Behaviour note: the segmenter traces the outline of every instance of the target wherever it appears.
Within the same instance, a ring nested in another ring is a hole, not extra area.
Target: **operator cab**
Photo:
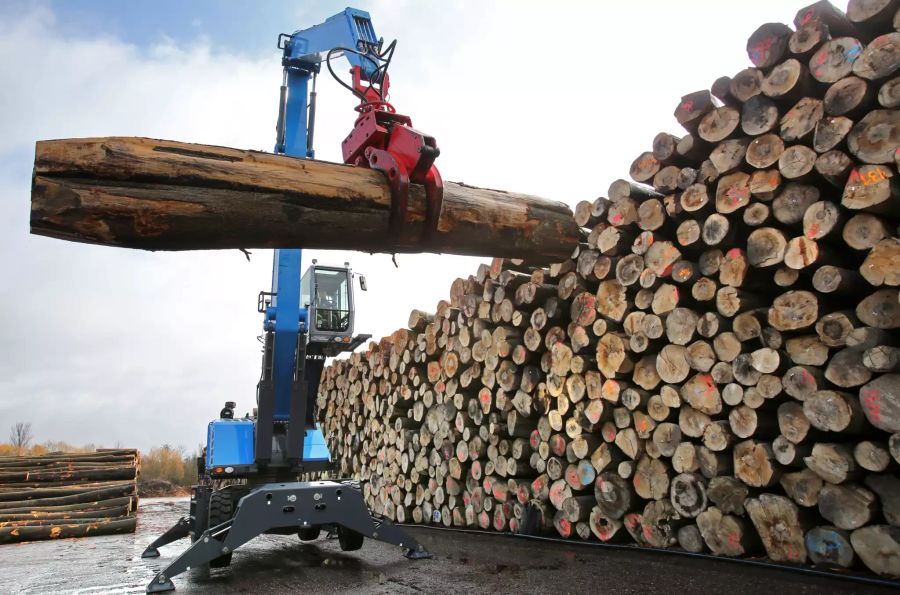
[[[321,353],[328,356],[332,356],[344,351],[351,351],[367,339],[369,335],[353,338],[355,308],[353,289],[354,274],[347,263],[343,267],[320,265],[313,259],[313,263],[302,276],[300,289],[301,307],[307,311],[307,321],[309,337],[308,349],[312,353]],[[359,276],[361,288],[365,289],[365,277]]]
[[[351,273],[348,268],[321,266],[314,264],[307,269],[301,280],[301,306],[308,309],[310,338],[310,342],[326,342],[352,336],[353,328],[353,310]]]

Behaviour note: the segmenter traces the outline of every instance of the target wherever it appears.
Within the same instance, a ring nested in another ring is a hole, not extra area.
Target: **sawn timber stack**
[[[450,182],[445,183],[441,210],[434,233],[424,235],[425,205],[424,192],[419,185],[410,186],[409,221],[401,234],[388,231],[392,199],[384,173],[358,167],[227,148],[142,138],[109,137],[105,138],[38,141],[36,148],[32,190],[31,233],[103,245],[154,250],[189,250],[239,248],[317,248],[350,249],[371,252],[438,252],[468,255],[520,257],[546,263],[566,257],[579,242],[579,230],[567,205],[521,194],[478,188]]]
[[[576,220],[590,234],[569,258],[545,268],[526,261],[499,259],[451,285],[450,298],[429,311],[413,310],[406,327],[325,370],[318,399],[319,417],[340,472],[362,480],[370,507],[398,521],[510,531],[546,531],[569,537],[736,556],[766,555],[772,561],[869,570],[887,577],[900,578],[900,304],[898,300],[900,192],[898,188],[900,17],[897,0],[852,0],[846,14],[824,1],[799,10],[793,25],[766,23],[751,35],[746,49],[753,65],[683,98],[674,112],[685,133],[660,133],[631,166],[632,181],[616,180],[603,198],[577,205]],[[527,510],[538,510],[538,522],[529,524]]]

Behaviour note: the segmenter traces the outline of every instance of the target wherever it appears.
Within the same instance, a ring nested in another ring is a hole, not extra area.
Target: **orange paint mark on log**
[[[711,376],[706,374],[700,376],[701,381],[704,383],[705,387],[704,391],[706,396],[710,396],[716,390],[716,386]]]

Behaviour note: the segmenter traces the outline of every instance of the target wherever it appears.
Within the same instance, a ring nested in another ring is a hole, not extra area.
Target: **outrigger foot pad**
[[[154,558],[160,555],[158,548],[188,536],[190,534],[191,522],[188,517],[182,517],[177,523],[148,546],[141,555],[142,558]]]
[[[156,579],[147,586],[146,593],[158,593],[171,591],[175,590],[175,587],[171,580],[165,579],[165,577],[154,578]]]
[[[416,559],[429,559],[433,557],[431,553],[420,546],[418,549],[414,549],[410,548],[404,554],[406,558],[415,560]]]

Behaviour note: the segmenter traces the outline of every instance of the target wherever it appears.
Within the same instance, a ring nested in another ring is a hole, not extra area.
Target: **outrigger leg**
[[[300,529],[318,526],[337,526],[343,549],[357,549],[362,543],[361,536],[400,546],[409,559],[430,558],[431,554],[404,530],[385,519],[374,516],[368,509],[360,491],[353,484],[330,481],[317,481],[262,485],[255,488],[240,500],[233,518],[206,530],[182,554],[156,575],[147,588],[148,593],[164,592],[175,588],[171,578],[192,567],[198,567],[229,553],[259,535],[273,530]]]

